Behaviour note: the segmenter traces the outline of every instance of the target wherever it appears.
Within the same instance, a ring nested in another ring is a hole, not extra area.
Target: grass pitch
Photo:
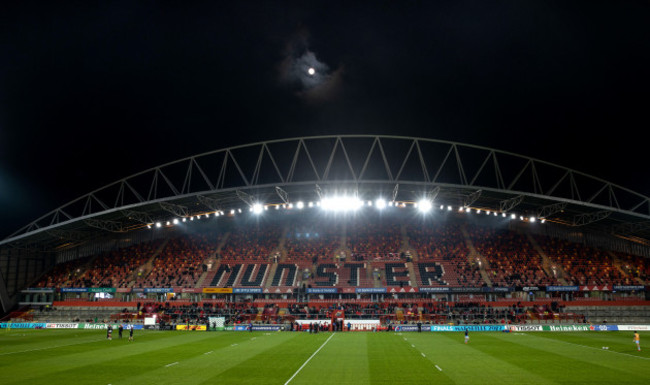
[[[103,330],[35,330],[3,329],[0,333],[0,384],[113,384],[371,384],[650,384],[650,333],[641,333],[642,352],[637,352],[632,340],[632,332],[502,333],[494,332],[470,333],[470,343],[465,346],[462,333],[386,333],[321,333],[317,334],[282,332],[187,332],[135,331],[135,341],[129,343],[127,335],[107,341]]]

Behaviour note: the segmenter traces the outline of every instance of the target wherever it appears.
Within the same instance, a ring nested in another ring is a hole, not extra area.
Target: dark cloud
[[[327,63],[319,59],[316,53],[309,48],[309,33],[303,28],[292,37],[285,48],[284,57],[279,66],[279,73],[280,81],[283,86],[288,87],[299,97],[307,101],[314,102],[327,100],[333,98],[336,94],[342,83],[343,66],[336,67],[333,71]]]

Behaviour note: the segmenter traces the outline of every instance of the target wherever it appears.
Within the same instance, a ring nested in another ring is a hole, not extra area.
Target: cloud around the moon
[[[316,53],[309,48],[308,39],[308,35],[304,30],[294,36],[286,45],[283,59],[279,66],[279,75],[281,83],[286,87],[290,88],[298,97],[311,101],[317,101],[326,100],[334,97],[340,85],[343,68],[341,65],[333,71],[328,64],[318,58]]]

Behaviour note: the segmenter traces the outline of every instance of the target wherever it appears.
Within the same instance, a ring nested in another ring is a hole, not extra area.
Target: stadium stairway
[[[414,266],[412,262],[407,262],[406,264],[409,274],[409,278],[410,286],[414,287],[418,287],[418,281]]]
[[[278,265],[277,263],[272,263],[270,266],[270,270],[268,273],[268,275],[269,279],[266,279],[264,287],[267,289],[269,289],[273,283],[273,277],[275,277],[275,275]]]
[[[153,262],[165,248],[169,241],[169,239],[165,239],[154,252],[150,258],[143,264],[134,270],[132,274],[132,278],[127,285],[127,286],[131,287],[138,283],[139,279],[145,279],[151,272],[153,268]]]
[[[541,256],[542,260],[542,267],[547,275],[548,277],[552,277],[558,280],[561,285],[568,285],[568,282],[563,278],[566,274],[562,268],[558,263],[556,266],[556,275],[554,275],[552,267],[554,264],[543,250],[539,244],[530,233],[527,236],[528,240],[533,247],[536,252]]]
[[[468,256],[468,260],[472,265],[474,261],[480,261],[480,267],[479,272],[482,278],[489,287],[493,286],[492,282],[485,268],[488,264],[486,260],[476,249],[466,228],[462,227],[461,231],[465,240],[466,245],[469,251]]]

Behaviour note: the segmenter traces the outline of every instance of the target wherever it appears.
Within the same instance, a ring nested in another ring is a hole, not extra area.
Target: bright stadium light
[[[375,207],[377,207],[377,209],[381,210],[385,208],[387,203],[386,202],[384,199],[380,198],[375,201]]]
[[[304,208],[304,202],[300,201],[299,200],[296,204],[297,209],[299,209],[299,210]]]
[[[321,202],[321,209],[328,211],[336,211],[338,212],[353,211],[357,210],[363,206],[365,203],[357,198],[345,196],[336,196],[334,197],[324,198]]]
[[[424,199],[422,200],[420,200],[417,204],[418,210],[424,213],[429,212],[432,208],[433,206],[431,201]]]
[[[252,207],[252,212],[255,214],[261,214],[264,209],[262,204],[260,203],[254,203]]]
[[[162,226],[161,222],[156,222],[156,227],[158,228],[162,227]]]
[[[179,223],[179,220],[176,218],[173,219],[173,224],[176,225]]]

